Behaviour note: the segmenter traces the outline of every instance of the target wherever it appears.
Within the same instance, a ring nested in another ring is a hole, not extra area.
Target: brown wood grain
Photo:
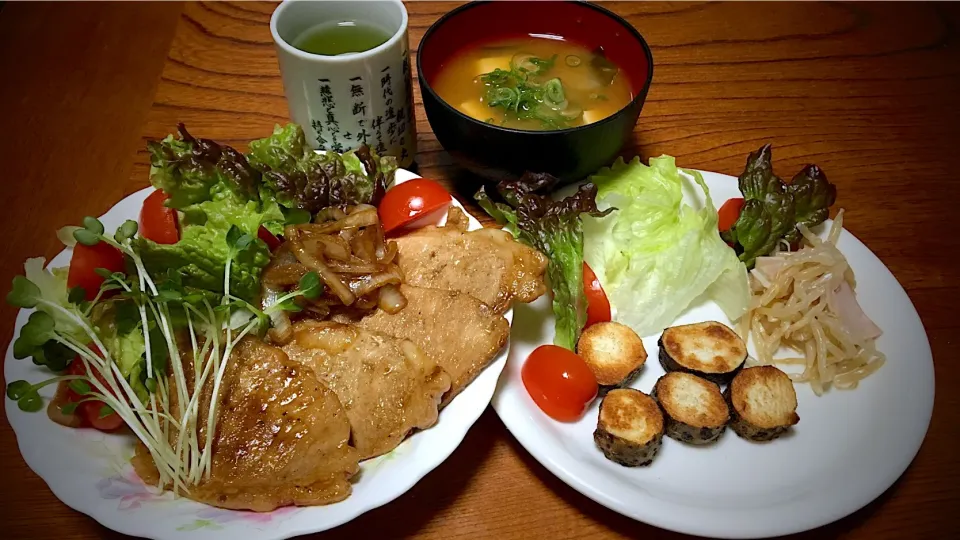
[[[960,505],[960,465],[956,456],[956,427],[960,422],[957,307],[960,303],[958,158],[960,145],[960,8],[949,4],[715,3],[617,3],[607,5],[639,28],[653,48],[655,79],[627,155],[675,155],[680,165],[737,175],[748,152],[771,141],[779,170],[795,170],[810,161],[819,164],[839,187],[838,207],[846,208],[845,226],[873,250],[906,288],[926,327],[934,354],[937,385],[934,415],[925,443],[905,475],[873,504],[841,521],[795,538],[960,538],[955,511]],[[52,231],[87,214],[101,213],[124,195],[148,185],[145,141],[165,136],[182,120],[193,133],[246,148],[247,141],[263,136],[288,116],[267,23],[274,4],[240,2],[37,4],[11,2],[0,10],[0,165],[6,186],[5,256],[0,263],[0,283],[8,283],[26,256],[53,255],[58,248]],[[551,475],[522,449],[488,408],[456,453],[403,497],[325,535],[330,537],[521,538],[684,538],[622,517],[588,500]],[[0,428],[0,456],[6,485],[0,503],[5,538],[107,538],[120,537],[61,504],[21,460],[11,428],[4,422]],[[448,183],[463,178],[434,138],[417,97],[420,173]],[[457,3],[410,2],[410,44],[416,45],[429,25]],[[15,310],[0,307],[0,344],[9,341]]]

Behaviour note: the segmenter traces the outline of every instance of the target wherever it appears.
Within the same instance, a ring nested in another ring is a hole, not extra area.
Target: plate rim
[[[511,379],[509,363],[521,360],[508,357],[508,365],[500,379],[491,405],[510,433],[531,456],[551,473],[576,491],[595,502],[631,519],[666,530],[715,538],[761,538],[799,533],[833,523],[864,508],[890,489],[911,465],[923,444],[932,419],[935,393],[935,373],[931,347],[923,322],[911,298],[893,273],[859,238],[844,227],[843,232],[862,247],[872,257],[897,285],[907,303],[923,337],[923,351],[917,351],[916,359],[925,360],[924,366],[929,372],[929,393],[922,419],[915,419],[924,426],[918,439],[911,443],[911,450],[875,484],[877,488],[856,497],[857,501],[829,515],[822,514],[802,520],[795,514],[781,521],[783,525],[756,530],[720,530],[716,525],[696,526],[696,517],[685,523],[683,518],[671,519],[644,513],[642,509],[628,508],[583,477],[587,474],[571,471],[568,465],[577,461],[565,450],[544,451],[549,445],[540,446],[532,442],[542,431],[541,424],[523,421],[524,413],[510,410],[504,397],[509,392],[523,394],[523,385]],[[737,178],[729,175],[696,169],[684,168],[682,170],[699,172],[707,183],[719,181],[736,182]],[[672,502],[665,502],[679,515],[692,508]],[[568,463],[563,463],[555,458],[565,453]]]
[[[295,526],[292,518],[273,524],[267,529],[256,529],[247,527],[213,532],[210,536],[222,537],[225,532],[242,533],[244,538],[283,539],[331,530],[395,500],[409,491],[426,476],[447,460],[459,447],[464,439],[491,402],[509,354],[512,342],[509,337],[496,357],[487,365],[476,379],[447,405],[446,410],[455,405],[465,395],[476,394],[476,399],[484,404],[473,409],[468,408],[463,411],[451,410],[457,414],[459,429],[455,428],[443,439],[452,443],[443,450],[421,455],[434,456],[428,461],[419,461],[419,467],[404,466],[405,471],[413,471],[403,478],[404,482],[391,489],[375,491],[382,496],[371,496],[366,502],[337,517],[318,526]],[[46,464],[26,446],[31,437],[20,431],[26,429],[21,418],[40,413],[22,413],[4,396],[7,421],[14,433],[20,455],[29,468],[40,478],[59,501],[72,509],[88,516],[107,528],[126,535],[163,540],[183,537],[186,533],[179,531],[161,531],[151,528],[150,517],[137,521],[144,527],[128,526],[125,520],[110,519],[120,510],[112,505],[107,510],[98,497],[74,497],[66,487],[64,481],[55,479],[63,472]],[[29,309],[17,309],[11,339],[6,350],[4,365],[4,378],[9,379],[8,362],[26,362],[12,357],[13,343]],[[154,191],[154,187],[148,186],[126,195],[101,214],[100,220],[125,203],[141,201]],[[397,168],[393,186],[422,176],[406,169]],[[453,196],[451,205],[460,207],[468,217],[471,231],[483,225]],[[293,507],[302,512],[327,508],[346,502],[357,495],[352,492],[351,497],[333,505]],[[70,248],[65,248],[45,262],[48,266],[59,257],[64,256]],[[503,315],[512,326],[514,312],[512,308]],[[191,531],[191,535],[209,536],[202,531]],[[50,423],[45,413],[37,417]],[[96,493],[96,488],[91,485],[89,491]],[[419,430],[404,441],[419,434]],[[215,507],[191,501],[209,508]]]

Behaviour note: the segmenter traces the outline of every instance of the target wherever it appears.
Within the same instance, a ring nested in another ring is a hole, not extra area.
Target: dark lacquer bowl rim
[[[610,10],[590,2],[579,0],[557,0],[566,3],[574,3],[596,11],[615,21],[625,28],[640,44],[646,57],[648,67],[646,79],[643,86],[630,102],[614,113],[598,121],[579,126],[553,130],[527,130],[500,126],[481,121],[462,112],[444,100],[432,87],[424,74],[421,64],[422,53],[434,31],[448,20],[458,16],[469,10],[484,4],[496,3],[491,0],[481,0],[467,3],[449,11],[432,24],[424,34],[417,52],[417,67],[421,93],[427,92],[446,109],[462,119],[498,132],[534,136],[545,136],[576,133],[598,127],[616,120],[628,110],[644,101],[652,82],[654,67],[651,49],[641,33],[626,20]]]

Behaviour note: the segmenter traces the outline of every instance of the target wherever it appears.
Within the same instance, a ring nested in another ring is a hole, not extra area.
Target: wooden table
[[[656,68],[654,82],[627,155],[673,154],[681,165],[738,175],[749,151],[772,141],[779,170],[794,170],[811,161],[821,165],[839,187],[837,206],[847,209],[845,225],[886,263],[909,293],[925,324],[936,360],[937,394],[933,420],[922,450],[900,481],[878,500],[846,519],[798,537],[895,538],[960,538],[956,509],[960,507],[957,427],[960,423],[958,343],[960,192],[960,11],[956,5],[779,3],[767,4],[616,3],[609,6],[637,27],[652,45]],[[54,229],[106,210],[120,198],[148,185],[145,141],[164,137],[182,120],[194,133],[246,149],[246,142],[264,135],[288,117],[268,24],[272,4],[240,3],[13,4],[0,10],[0,170],[6,191],[2,225],[5,241],[0,283],[8,284],[27,256],[53,256],[59,249]],[[561,483],[527,454],[488,409],[453,456],[401,498],[328,534],[338,538],[419,536],[435,538],[617,537],[680,538],[610,512]],[[11,428],[0,421],[0,454],[5,486],[0,503],[4,538],[113,538],[111,532],[59,502],[21,460]],[[424,175],[445,180],[456,171],[431,132],[418,98],[419,161]],[[427,27],[454,4],[410,3],[410,42],[418,43]],[[0,342],[9,342],[15,310],[1,307]]]

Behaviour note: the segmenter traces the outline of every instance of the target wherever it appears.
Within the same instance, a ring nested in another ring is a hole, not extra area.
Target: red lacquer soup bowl
[[[513,177],[526,171],[551,173],[567,183],[581,179],[613,161],[625,143],[629,141],[645,100],[652,79],[653,61],[649,47],[638,31],[620,17],[601,7],[585,2],[502,1],[469,3],[446,14],[427,30],[418,50],[417,63],[420,86],[427,118],[440,143],[465,168],[489,180]],[[462,52],[481,43],[532,34],[558,36],[592,50],[601,46],[606,57],[617,65],[630,83],[633,99],[616,113],[590,124],[552,131],[535,131],[512,129],[477,120],[459,111],[436,93],[432,85],[440,72]]]

